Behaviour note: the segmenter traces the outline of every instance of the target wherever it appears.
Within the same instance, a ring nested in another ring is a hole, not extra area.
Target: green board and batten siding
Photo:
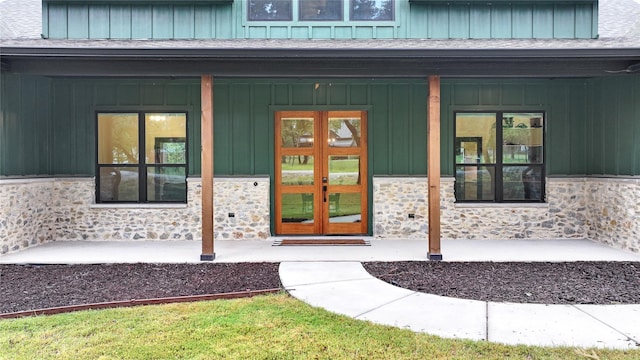
[[[215,173],[222,175],[242,175],[271,174],[273,170],[274,138],[274,110],[332,110],[355,109],[368,111],[369,129],[369,148],[370,168],[373,175],[387,175],[398,174],[413,175],[426,173],[426,106],[427,89],[425,81],[377,81],[277,80],[259,80],[217,79],[214,88]]]
[[[511,3],[497,2],[488,7],[486,3],[460,3],[412,4],[408,23],[410,28],[407,37],[414,38],[435,38],[439,39],[454,38],[585,38],[597,38],[597,5],[593,3],[564,4],[554,4],[550,2],[534,2],[530,3]]]
[[[410,2],[405,0],[396,0],[394,21],[247,21],[247,1],[199,1],[188,4],[178,1],[125,2],[114,0],[80,2],[53,0],[43,2],[43,34],[44,38],[61,39],[200,39],[265,38],[328,39],[477,38],[597,38],[597,1],[578,1],[572,2],[552,0],[546,1],[480,1],[454,2],[431,1]]]
[[[198,80],[152,80],[56,79],[2,73],[0,108],[0,176],[43,176],[47,175],[66,176],[93,176],[95,172],[96,135],[95,131],[96,111],[188,111],[188,125],[190,174],[200,173],[200,86]]]
[[[371,175],[424,175],[426,171],[426,80],[330,80],[214,79],[215,171],[217,175],[256,175],[273,174],[273,111],[291,109],[364,109],[369,111],[369,159]],[[182,80],[53,79],[2,73],[0,108],[0,176],[60,175],[92,176],[95,171],[95,111],[138,111],[189,111],[188,123],[190,176],[200,174],[200,92],[198,79]],[[547,115],[546,139],[547,173],[551,175],[640,175],[640,112],[640,84],[633,75],[598,79],[556,80],[466,80],[442,79],[442,175],[453,175],[453,110],[545,110]]]

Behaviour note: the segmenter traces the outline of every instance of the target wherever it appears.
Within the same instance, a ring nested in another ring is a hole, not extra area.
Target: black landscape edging
[[[56,307],[15,312],[0,314],[0,319],[8,319],[42,315],[48,315],[66,313],[78,311],[138,306],[190,302],[213,300],[245,298],[261,295],[278,293],[282,291],[281,287],[271,289],[258,290],[213,294],[170,297],[163,298],[143,299],[136,299],[120,301],[104,302],[88,304]]]

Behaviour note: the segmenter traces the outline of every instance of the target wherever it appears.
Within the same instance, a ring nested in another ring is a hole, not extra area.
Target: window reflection
[[[330,223],[353,223],[361,221],[361,193],[329,193],[328,200]]]
[[[351,20],[370,20],[389,21],[394,19],[394,0],[351,0]]]
[[[116,114],[102,113],[98,115],[98,164],[137,164],[139,147],[138,140],[139,126],[137,113],[126,113]]]
[[[360,147],[361,131],[361,120],[357,118],[329,118],[328,141],[329,147]]]
[[[312,224],[314,221],[314,193],[287,193],[281,195],[282,217],[282,223],[299,223]]]
[[[281,123],[281,147],[286,148],[308,148],[313,147],[314,141],[314,118],[301,118],[299,119],[283,119]]]
[[[492,113],[479,113],[475,114],[458,114],[456,118],[456,163],[495,163],[496,159],[496,115]]]
[[[299,20],[343,20],[342,10],[343,12],[343,0],[304,0],[299,2],[299,9],[300,13]]]
[[[286,185],[314,185],[314,156],[298,155],[293,156],[281,156],[281,184]]]
[[[360,184],[360,156],[353,155],[349,156],[329,156],[329,184],[334,185],[356,185]]]
[[[287,21],[292,19],[291,0],[248,0],[248,16],[249,20],[258,21],[262,20],[265,21]]]
[[[456,182],[455,186],[456,198],[458,200],[494,200],[494,188],[495,168],[486,166],[477,167],[475,166],[456,166]]]
[[[505,113],[502,120],[503,142],[503,163],[533,163],[538,164],[542,163],[543,127],[543,121],[542,114],[536,113]]]

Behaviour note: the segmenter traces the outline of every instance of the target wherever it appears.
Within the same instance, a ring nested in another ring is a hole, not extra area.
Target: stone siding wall
[[[214,194],[214,238],[219,239],[267,239],[270,235],[270,183],[268,178],[222,178],[215,179]]]
[[[538,239],[589,238],[629,250],[640,251],[640,179],[621,180],[609,178],[548,178],[546,185],[546,204],[456,204],[453,191],[454,178],[441,178],[441,233],[443,239]],[[374,191],[374,206],[373,210],[374,236],[378,238],[398,238],[403,239],[424,238],[428,237],[428,189],[426,177],[375,177],[373,181]],[[409,218],[409,214],[414,214],[414,219]]]
[[[617,247],[633,251],[640,252],[640,179],[631,179],[591,178],[586,181],[588,202],[587,213],[588,237]]]
[[[38,179],[0,180],[0,254],[54,240],[201,240],[201,181],[195,178],[188,180],[188,203],[184,205],[154,205],[94,204],[94,180],[89,178],[75,179]],[[441,230],[443,239],[519,239],[589,238],[621,248],[640,252],[640,179],[584,178],[547,178],[547,202],[543,204],[456,204],[453,192],[454,178],[443,178],[441,184]],[[215,239],[267,239],[270,235],[270,185],[268,178],[215,178],[214,201]],[[373,182],[373,233],[376,238],[393,239],[423,239],[428,237],[428,189],[426,177],[374,177]]]
[[[41,243],[62,240],[201,240],[201,202],[202,186],[199,178],[188,179],[188,204],[94,204],[95,184],[93,178],[81,178],[61,179],[60,178],[0,180],[0,254],[18,250]],[[269,178],[248,179],[240,178],[215,179],[214,197],[215,215],[215,235],[216,239],[268,238],[270,230],[269,203]],[[229,217],[229,213],[234,213],[234,217]]]
[[[428,235],[428,189],[426,177],[373,177],[373,233],[376,238],[396,239],[425,239]],[[409,214],[413,214],[414,218],[409,218]]]
[[[54,240],[54,222],[50,212],[53,202],[53,182],[49,179],[32,179],[28,180],[0,180],[0,254],[18,250],[26,247]]]
[[[442,182],[441,205],[441,232],[443,238],[455,239],[459,238],[470,239],[549,239],[572,238],[587,238],[586,219],[586,208],[585,179],[547,179],[546,188],[546,203],[526,204],[472,204],[464,203],[456,204],[453,191],[454,183],[453,178],[448,178]]]

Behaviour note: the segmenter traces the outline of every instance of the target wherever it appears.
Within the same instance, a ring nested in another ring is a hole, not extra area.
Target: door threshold
[[[372,246],[368,239],[353,237],[355,238],[335,237],[326,237],[283,237],[274,239],[272,246]]]

